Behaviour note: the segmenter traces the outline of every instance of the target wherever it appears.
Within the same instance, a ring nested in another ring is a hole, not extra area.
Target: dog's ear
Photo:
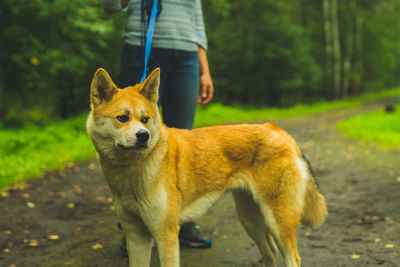
[[[158,91],[160,83],[160,69],[156,68],[145,80],[142,84],[142,87],[139,92],[149,100],[150,102],[157,103],[158,99]]]
[[[96,72],[94,76],[93,80],[91,84],[91,101],[92,105],[97,105],[106,102],[110,101],[116,91],[116,87],[108,73],[103,69],[99,68]]]

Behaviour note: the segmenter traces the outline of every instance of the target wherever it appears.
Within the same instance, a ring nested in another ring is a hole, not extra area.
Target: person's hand
[[[210,74],[206,73],[205,73],[200,76],[200,84],[201,90],[200,94],[198,98],[198,103],[202,104],[206,104],[210,102],[213,96],[214,90],[214,88]]]

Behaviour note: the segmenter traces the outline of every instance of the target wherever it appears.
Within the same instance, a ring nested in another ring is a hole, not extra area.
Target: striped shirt
[[[160,17],[156,20],[153,38],[153,47],[175,49],[189,51],[197,51],[199,45],[207,50],[207,42],[203,19],[201,0],[162,0],[162,11]],[[131,0],[129,4],[124,8],[121,7],[120,0],[101,0],[105,11],[109,14],[123,11],[127,11],[127,18],[124,36],[124,42],[129,44],[139,46],[142,44],[141,17],[141,0]],[[146,16],[145,21],[147,21],[147,15],[145,11]]]

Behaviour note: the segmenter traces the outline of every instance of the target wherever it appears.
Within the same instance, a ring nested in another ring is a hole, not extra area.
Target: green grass
[[[329,110],[341,108],[358,106],[364,103],[379,99],[391,97],[400,96],[400,88],[388,90],[376,93],[366,93],[360,96],[336,101],[323,101],[310,105],[300,104],[287,108],[271,108],[269,107],[259,108],[240,106],[224,106],[221,104],[212,104],[205,108],[199,107],[196,116],[194,126],[199,127],[225,123],[242,122],[247,121],[296,116],[299,116],[313,114]]]
[[[20,129],[0,129],[0,190],[11,185],[28,180],[34,177],[38,177],[48,170],[63,168],[67,164],[90,159],[96,153],[86,132],[85,124],[87,113],[78,117],[63,121],[52,121],[41,127],[31,125]],[[205,126],[226,123],[241,122],[311,114],[333,109],[356,106],[366,102],[381,98],[399,96],[400,88],[377,93],[364,94],[360,97],[337,101],[316,103],[312,105],[297,105],[293,107],[280,109],[276,108],[254,108],[239,106],[234,107],[217,104],[212,104],[205,108],[199,108],[196,116],[195,127]],[[390,123],[399,125],[399,121]],[[381,135],[383,139],[390,137]],[[396,139],[391,135],[390,140]]]
[[[31,125],[20,129],[12,129],[0,130],[0,189],[42,174],[46,170],[63,168],[67,163],[85,160],[93,156],[95,152],[90,140],[87,135],[85,128],[85,122],[87,115],[63,121],[55,121],[43,127],[39,127]]]
[[[400,106],[396,106],[396,111],[392,113],[386,113],[382,110],[375,111],[368,113],[355,116],[349,118],[338,123],[337,127],[351,137],[361,140],[366,141],[374,141],[380,144],[385,145],[396,146],[400,146]]]

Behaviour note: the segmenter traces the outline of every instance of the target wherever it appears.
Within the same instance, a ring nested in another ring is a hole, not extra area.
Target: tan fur
[[[158,247],[161,266],[179,266],[179,248],[178,239],[179,223],[195,216],[199,216],[228,189],[233,192],[240,219],[246,230],[258,246],[266,266],[276,266],[276,256],[278,249],[282,253],[286,266],[300,266],[300,259],[297,251],[296,230],[301,221],[309,226],[316,226],[322,223],[327,213],[325,199],[318,191],[312,176],[297,144],[289,134],[272,123],[252,125],[248,124],[210,127],[191,130],[168,128],[161,123],[157,106],[159,79],[159,69],[155,70],[143,83],[122,90],[117,88],[104,70],[98,69],[92,82],[91,95],[91,111],[87,124],[88,131],[97,150],[100,164],[111,191],[117,215],[123,226],[127,239],[130,266],[149,266],[151,249],[154,239]],[[144,130],[150,134],[145,148],[137,146],[139,141],[137,133]],[[130,120],[121,123],[117,116],[128,115]],[[148,121],[142,119],[149,116]]]

